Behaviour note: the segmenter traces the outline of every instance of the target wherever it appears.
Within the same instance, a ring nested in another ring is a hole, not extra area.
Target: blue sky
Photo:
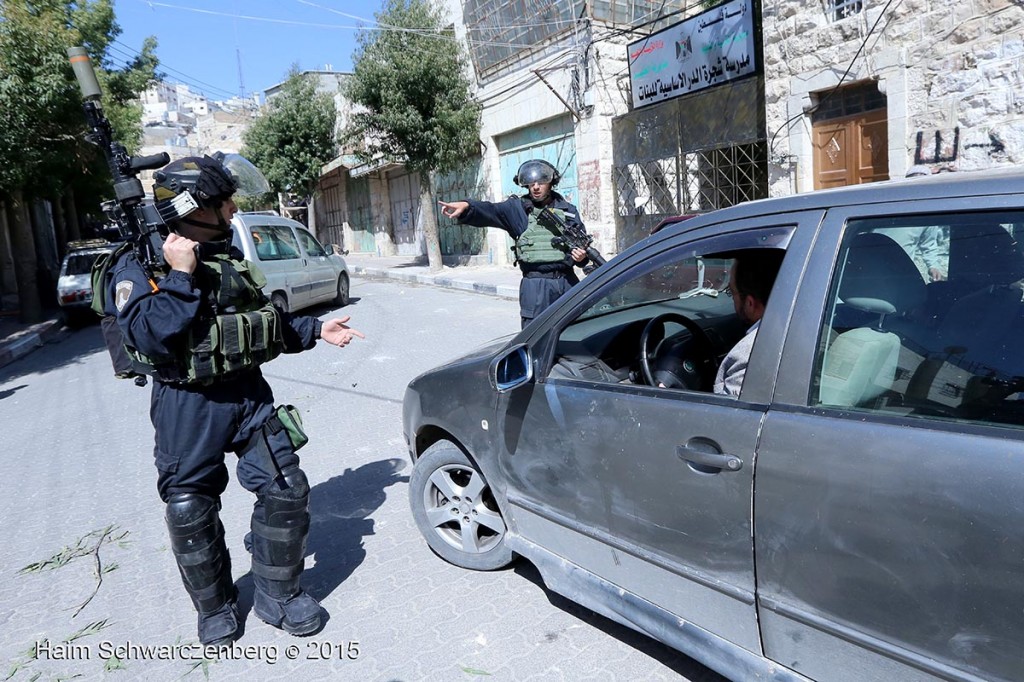
[[[297,63],[300,69],[322,69],[329,63],[335,71],[350,71],[358,28],[373,20],[382,0],[115,0],[116,17],[123,31],[109,53],[116,63],[123,63],[128,55],[139,50],[145,37],[152,35],[158,39],[157,51],[166,80],[186,83],[213,99],[224,99],[240,93],[239,56],[245,93],[260,92],[284,79],[291,65]]]

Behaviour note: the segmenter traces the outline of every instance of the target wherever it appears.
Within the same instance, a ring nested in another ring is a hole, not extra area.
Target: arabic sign
[[[633,107],[637,108],[718,85],[756,72],[752,0],[732,0],[628,46]]]

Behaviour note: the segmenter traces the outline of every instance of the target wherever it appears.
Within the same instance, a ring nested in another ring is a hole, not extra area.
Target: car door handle
[[[742,460],[734,455],[706,451],[708,447],[705,441],[698,447],[692,447],[688,445],[677,445],[677,456],[692,466],[696,464],[696,470],[705,473],[718,473],[714,472],[704,471],[699,467],[706,467],[712,469],[738,472],[742,467]]]

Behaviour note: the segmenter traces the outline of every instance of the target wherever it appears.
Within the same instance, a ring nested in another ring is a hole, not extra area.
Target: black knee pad
[[[171,496],[167,503],[165,517],[171,541],[171,548],[187,591],[202,614],[219,608],[233,597],[233,582],[231,578],[230,559],[224,539],[224,530],[218,515],[218,501],[212,497],[191,493],[179,493]]]
[[[279,477],[266,487],[262,493],[266,498],[284,503],[291,500],[298,501],[302,500],[307,501],[310,490],[306,475],[297,465],[285,468]]]
[[[260,492],[251,522],[252,536],[253,571],[257,576],[276,581],[296,581],[302,569],[309,526],[308,502],[310,489],[305,474],[297,467],[289,467],[273,482]]]

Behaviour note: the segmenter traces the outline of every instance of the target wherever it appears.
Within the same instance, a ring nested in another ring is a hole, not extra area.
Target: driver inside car
[[[731,267],[727,293],[732,299],[736,315],[747,327],[745,334],[733,347],[721,362],[714,380],[713,393],[737,396],[741,388],[759,325],[784,256],[784,251],[772,249],[760,249],[737,254]],[[678,361],[671,360],[654,372],[660,388],[677,388],[685,385],[673,370]]]

